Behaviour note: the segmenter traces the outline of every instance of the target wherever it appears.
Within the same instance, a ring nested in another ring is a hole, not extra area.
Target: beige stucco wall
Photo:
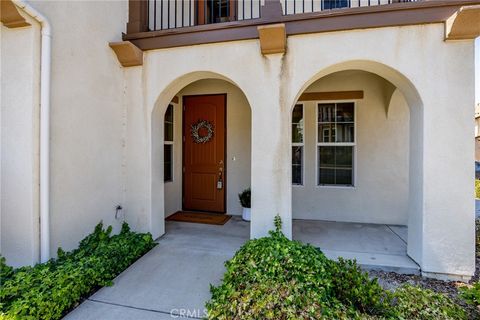
[[[160,141],[152,134],[163,130],[162,116],[169,101],[185,86],[200,79],[217,78],[232,82],[244,92],[252,109],[252,151],[251,160],[252,212],[251,237],[263,236],[273,225],[273,218],[277,213],[283,218],[285,234],[291,236],[292,192],[291,179],[290,112],[300,93],[317,80],[333,72],[345,70],[362,70],[375,73],[391,82],[404,96],[409,106],[410,117],[408,221],[409,231],[409,253],[420,265],[425,272],[464,275],[472,274],[474,265],[473,246],[474,229],[472,184],[473,174],[473,141],[473,133],[471,129],[471,116],[473,112],[473,41],[443,42],[444,30],[442,24],[398,27],[294,36],[288,38],[287,55],[260,56],[258,40],[243,41],[148,51],[145,55],[145,62],[141,72],[133,72],[129,79],[136,88],[129,95],[141,97],[144,122],[137,121],[128,128],[129,139],[141,145],[136,150],[147,157],[143,162],[134,161],[128,169],[135,173],[144,172],[143,176],[132,176],[131,185],[140,186],[147,195],[142,199],[132,197],[128,200],[135,212],[142,212],[137,220],[146,222],[145,227],[158,235],[163,234],[164,194],[163,174],[159,168],[163,154]],[[127,159],[139,157],[127,151]],[[439,132],[438,127],[449,128]]]
[[[227,94],[226,115],[227,119],[226,126],[226,183],[226,209],[228,214],[241,215],[242,211],[238,198],[238,194],[244,189],[250,187],[250,166],[251,150],[250,146],[251,134],[251,111],[247,100],[243,93],[234,85],[225,81],[219,80],[202,80],[191,84],[180,91],[177,95],[179,98],[179,104],[174,107],[175,112],[174,117],[174,128],[175,132],[174,139],[174,181],[165,183],[165,217],[181,209],[182,202],[182,116],[183,96],[203,94]]]
[[[406,225],[408,221],[408,185],[409,111],[408,106],[399,92],[391,101],[385,99],[385,80],[373,74],[359,71],[345,71],[324,77],[311,85],[305,92],[316,92],[364,90],[364,99],[356,100],[355,110],[356,114],[356,142],[354,158],[354,187],[318,186],[317,151],[317,101],[303,101],[305,126],[304,133],[304,182],[302,186],[292,186],[292,212],[294,218],[373,223],[384,223]]]
[[[114,53],[108,46],[108,41],[119,41],[127,20],[127,1],[53,1],[49,2],[31,2],[32,6],[43,14],[50,21],[52,32],[51,132],[50,165],[51,169],[50,208],[51,251],[54,256],[59,245],[68,250],[76,247],[81,239],[90,232],[99,221],[113,225],[117,231],[122,219],[114,220],[115,206],[123,203],[124,197],[124,144],[125,120],[124,71],[118,62]],[[30,64],[38,58],[24,55],[24,51],[40,40],[38,32],[27,39],[19,38],[15,46],[2,46],[2,50],[17,51],[20,66]],[[34,237],[38,240],[38,227],[29,226],[24,229],[19,227],[10,230],[23,239]],[[2,230],[18,219],[18,206],[4,212],[2,207]],[[16,86],[16,95],[24,99],[23,94],[33,89],[31,84],[18,78],[11,82]],[[2,77],[11,74],[6,69],[15,65],[2,63]],[[22,155],[15,155],[16,164],[26,158]],[[29,131],[38,139],[38,132]],[[14,32],[30,32],[22,29]],[[22,173],[32,172],[26,170],[22,169]],[[30,118],[28,126],[34,122]],[[17,146],[25,147],[17,141]],[[13,107],[18,108],[19,103]]]
[[[1,129],[0,142],[0,182],[0,204],[1,220],[0,253],[5,256],[9,265],[18,266],[36,263],[39,257],[39,236],[38,221],[39,207],[38,191],[39,176],[38,165],[39,95],[39,54],[40,50],[39,25],[31,18],[25,16],[31,27],[12,29],[0,26],[1,93],[0,108]]]
[[[472,163],[474,155],[472,121],[474,102],[473,41],[444,42],[444,26],[439,24],[385,28],[289,36],[286,55],[261,56],[258,40],[239,41],[150,51],[146,52],[143,67],[121,68],[107,42],[119,40],[127,19],[127,2],[35,2],[31,4],[48,18],[52,25],[51,201],[51,249],[54,253],[58,245],[70,250],[101,220],[118,228],[122,219],[114,220],[114,209],[117,204],[123,204],[125,217],[135,230],[149,231],[156,237],[163,234],[165,210],[163,172],[163,114],[169,102],[184,87],[197,80],[214,78],[231,82],[243,92],[251,108],[251,163],[252,209],[251,237],[264,236],[272,227],[275,214],[282,216],[284,233],[291,237],[292,199],[291,172],[291,110],[301,92],[319,79],[334,72],[345,70],[362,70],[375,73],[393,83],[402,93],[409,106],[410,118],[408,221],[409,231],[409,253],[419,264],[424,272],[470,276],[474,269],[474,202],[471,190],[474,173]],[[394,107],[383,125],[396,118]],[[391,103],[401,103],[397,93]],[[4,116],[2,100],[2,150]],[[31,237],[26,229],[20,232],[27,238]],[[375,194],[365,201],[378,201]],[[10,210],[7,214],[10,220],[16,212]],[[2,206],[2,234],[5,219]],[[2,60],[2,78],[5,67]]]
[[[127,19],[127,2],[98,2],[43,3],[39,8],[50,20],[52,27],[52,78],[51,149],[51,243],[52,253],[60,245],[68,249],[75,247],[80,239],[92,231],[95,224],[102,220],[105,224],[114,226],[117,231],[122,221],[114,219],[115,206],[122,203],[124,198],[122,169],[123,157],[124,116],[125,110],[123,92],[124,86],[123,71],[111,50],[107,45],[109,41],[120,40],[119,30],[124,30]],[[71,15],[65,12],[76,12]]]

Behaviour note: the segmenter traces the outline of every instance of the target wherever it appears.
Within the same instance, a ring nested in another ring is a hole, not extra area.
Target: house
[[[285,235],[292,238],[292,219],[320,220],[408,226],[408,253],[426,276],[467,280],[474,274],[474,249],[473,144],[472,115],[474,111],[474,38],[480,34],[480,0],[399,1],[395,0],[203,0],[73,1],[51,2],[47,1],[1,0],[1,252],[13,266],[31,264],[54,257],[56,248],[73,249],[100,219],[118,229],[124,219],[137,231],[150,231],[155,239],[165,233],[165,217],[181,209],[234,214],[242,213],[237,194],[249,186],[252,190],[251,238],[264,236],[273,226],[274,216],[281,215]]]

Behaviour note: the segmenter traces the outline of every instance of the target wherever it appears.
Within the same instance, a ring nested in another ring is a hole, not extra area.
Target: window
[[[174,124],[174,114],[173,105],[169,105],[167,109],[165,114],[164,125],[164,182],[168,182],[173,181],[173,158]]]
[[[204,5],[203,11],[205,12],[205,23],[209,24],[214,23],[226,22],[235,20],[234,15],[236,2],[229,0],[220,0],[212,1],[204,0],[203,2],[199,2],[197,5]]]
[[[322,10],[335,9],[341,8],[350,7],[350,1],[346,0],[323,0],[322,5],[323,5]]]
[[[326,103],[318,104],[318,138],[317,142],[318,156],[318,185],[327,185],[350,186],[354,186],[354,159],[355,137],[355,104],[352,102],[344,103]]]
[[[303,185],[303,167],[304,133],[303,106],[302,104],[297,104],[294,108],[292,114],[292,184],[297,185]]]

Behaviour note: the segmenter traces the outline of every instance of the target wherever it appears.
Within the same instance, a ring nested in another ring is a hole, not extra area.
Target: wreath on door
[[[209,142],[212,138],[214,134],[214,127],[212,123],[206,120],[200,120],[195,123],[191,125],[191,135],[193,139],[194,142],[198,144],[205,143]]]

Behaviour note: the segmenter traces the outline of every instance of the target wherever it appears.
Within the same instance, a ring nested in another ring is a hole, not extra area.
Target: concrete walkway
[[[199,318],[204,317],[204,304],[210,297],[209,288],[210,284],[218,285],[224,272],[223,262],[232,257],[235,252],[249,237],[249,223],[243,221],[238,217],[233,217],[225,226],[218,226],[173,222],[166,222],[166,234],[158,240],[158,245],[117,277],[112,287],[102,288],[64,318],[70,320],[79,320],[100,319],[105,320]],[[392,226],[314,221],[294,220],[294,238],[320,247],[331,258],[342,256],[349,258],[357,258],[361,264],[372,267],[379,263],[384,267],[406,271],[414,271],[419,269],[406,255],[406,228]]]
[[[210,297],[209,284],[218,284],[224,272],[224,262],[232,257],[238,248],[248,239],[250,224],[234,216],[226,225],[222,226],[173,222],[166,221],[166,234],[160,239],[157,246],[131,266],[115,279],[113,286],[102,288],[64,318],[70,320],[91,320],[95,319],[110,320],[165,319],[182,318],[181,314],[189,317],[201,319],[204,315],[204,304]]]

